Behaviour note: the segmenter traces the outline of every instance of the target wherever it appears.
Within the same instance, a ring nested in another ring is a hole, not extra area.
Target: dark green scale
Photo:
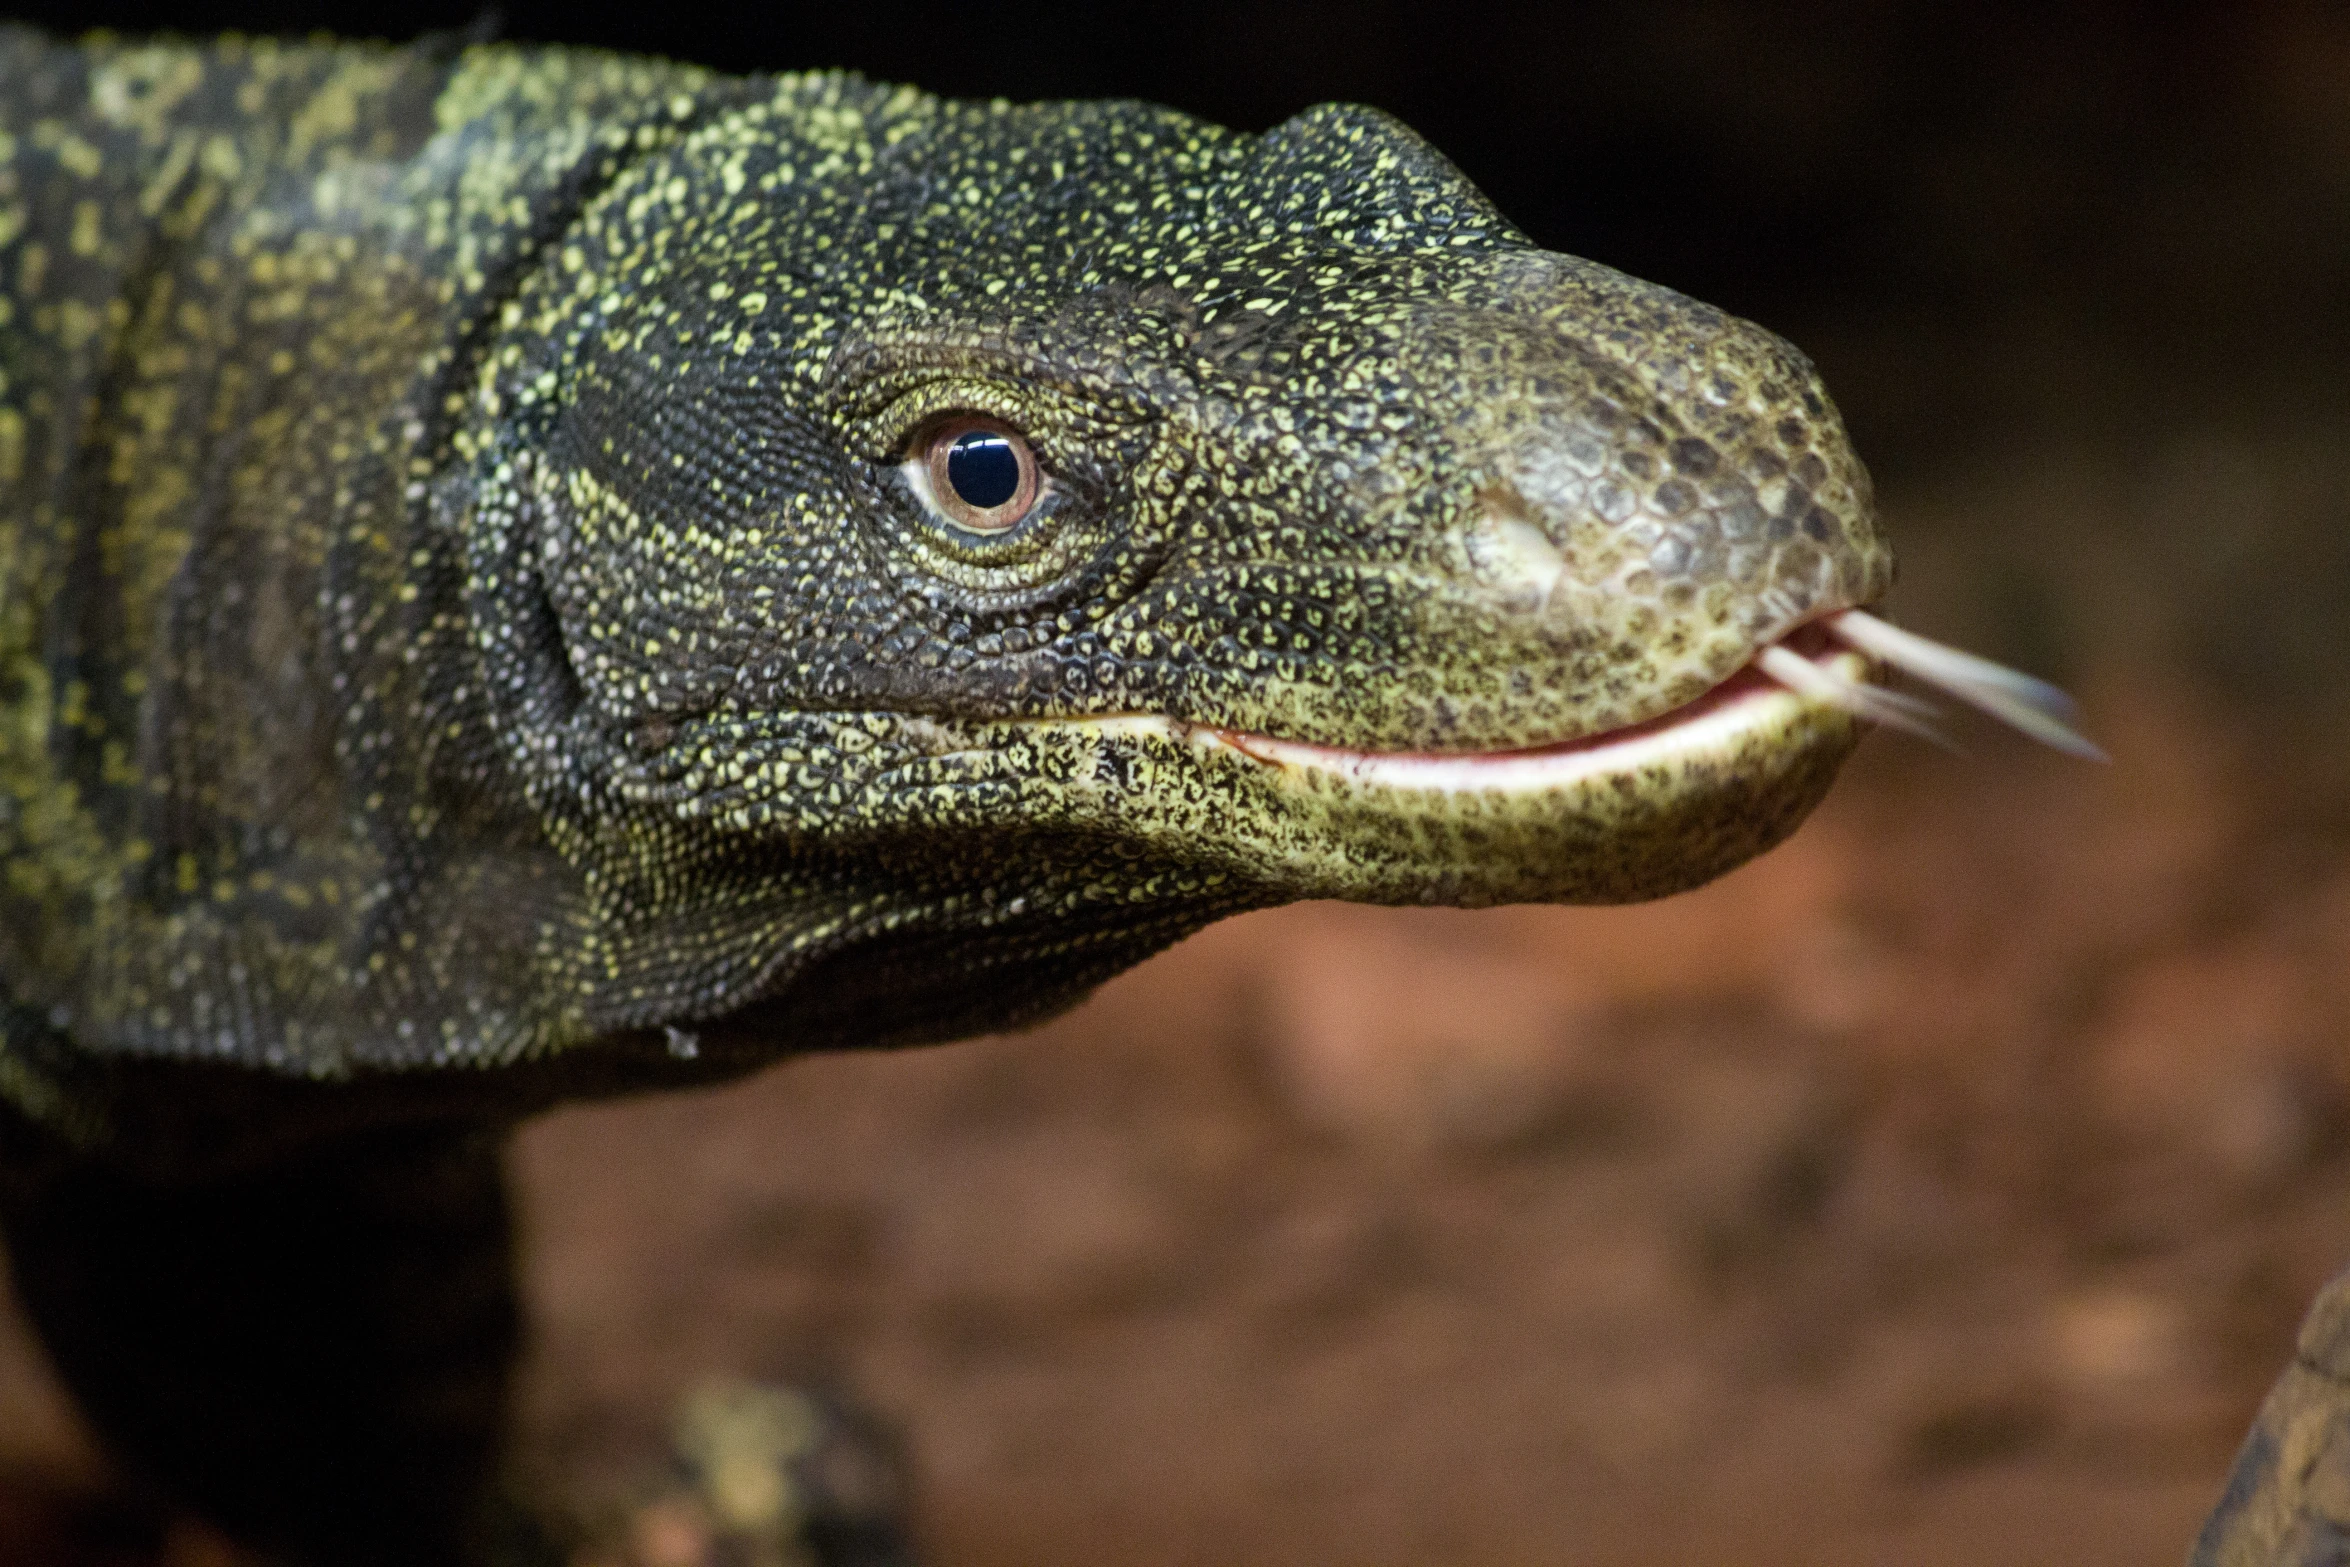
[[[1856,733],[1840,709],[1801,701],[1733,742],[1535,790],[1403,786],[1252,753],[1252,735],[1348,754],[1490,755],[1632,726],[1707,692],[1807,617],[1877,598],[1891,572],[1863,473],[1807,363],[1769,334],[1668,291],[1529,246],[1438,154],[1375,111],[1325,106],[1252,138],[1142,104],[961,104],[834,74],[745,79],[570,50],[53,42],[0,33],[0,1111],[6,1226],[23,1294],[100,1429],[167,1488],[251,1537],[315,1561],[454,1561],[475,1550],[513,1330],[494,1137],[553,1100],[728,1076],[803,1049],[943,1041],[1038,1018],[1215,917],[1305,896],[1458,903],[1648,897],[1700,882],[1776,842],[1815,802]],[[925,494],[924,442],[955,435]]]

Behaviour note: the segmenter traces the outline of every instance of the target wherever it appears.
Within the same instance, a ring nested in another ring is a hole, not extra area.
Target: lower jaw
[[[1709,881],[1782,841],[1812,811],[1867,726],[1838,704],[1788,689],[1748,666],[1692,703],[1638,725],[1544,747],[1480,754],[1352,751],[1143,715],[1024,725],[1033,741],[1071,750],[1062,763],[1069,777],[1122,776],[1126,770],[1085,760],[1109,752],[1158,757],[1173,767],[1164,790],[1102,790],[1076,813],[1157,861],[1247,886],[1246,902],[1266,903],[1323,898],[1375,903],[1474,906],[1521,902],[1615,903],[1659,898]],[[1780,642],[1850,681],[1866,677],[1868,660],[1802,635]]]
[[[1735,693],[1713,711],[1666,731],[1553,753],[1512,754],[1502,758],[1374,759],[1364,765],[1268,764],[1235,749],[1224,752],[1235,793],[1262,808],[1236,810],[1229,844],[1287,897],[1462,906],[1523,902],[1617,903],[1648,900],[1693,888],[1728,872],[1786,839],[1822,799],[1866,726],[1842,710],[1779,692]]]

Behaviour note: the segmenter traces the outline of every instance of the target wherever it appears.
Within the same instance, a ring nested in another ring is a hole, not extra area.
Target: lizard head
[[[832,77],[796,79],[616,177],[508,313],[522,343],[481,380],[474,618],[511,751],[599,896],[610,943],[693,963],[704,1013],[765,999],[804,1034],[940,1038],[1045,1009],[1218,914],[1302,897],[1463,904],[1647,899],[1707,881],[1780,840],[1810,811],[1865,725],[1846,699],[1871,666],[1822,634],[1823,619],[1878,599],[1893,573],[1864,472],[1811,366],[1770,333],[1663,288],[1533,246],[1413,133],[1371,110],[1324,107],[1252,139],[1142,105],[967,106]],[[1789,684],[1757,669],[1773,650],[1817,676]]]

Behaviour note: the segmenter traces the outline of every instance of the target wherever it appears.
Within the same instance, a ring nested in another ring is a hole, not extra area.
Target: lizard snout
[[[1456,453],[1464,473],[1453,516],[1458,591],[1479,605],[1496,666],[1575,668],[1580,728],[1635,722],[1690,699],[1729,677],[1762,647],[1816,616],[1876,601],[1891,586],[1892,554],[1877,521],[1869,479],[1808,362],[1767,331],[1632,279],[1619,279],[1613,310],[1593,305],[1594,280],[1581,273],[1575,310],[1512,299],[1505,308],[1436,309],[1421,317],[1408,355],[1423,385],[1449,387]],[[1627,357],[1616,337],[1634,308],[1678,321],[1670,353]]]

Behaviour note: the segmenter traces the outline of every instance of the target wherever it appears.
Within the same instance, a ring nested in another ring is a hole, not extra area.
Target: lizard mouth
[[[1229,749],[1272,767],[1317,771],[1390,788],[1444,792],[1551,790],[1737,750],[1743,740],[1789,725],[1805,706],[1826,706],[1941,742],[1932,703],[1871,682],[1881,665],[1891,665],[2059,750],[2100,760],[2103,753],[2073,729],[2071,699],[2042,681],[1910,633],[1856,608],[1811,620],[1766,645],[1728,677],[1689,703],[1635,724],[1532,748],[1473,753],[1360,751],[1229,730],[1188,725],[1193,742]]]
[[[1736,670],[1694,700],[1635,724],[1529,748],[1476,752],[1354,750],[1142,713],[1022,724],[1024,766],[1107,786],[1070,790],[1070,817],[1125,836],[1205,887],[1240,887],[1243,902],[1322,898],[1473,907],[1515,902],[1616,903],[1664,896],[1711,880],[1780,842],[1817,804],[1863,729],[1879,722],[1932,733],[1927,702],[1873,683],[1888,666],[2075,754],[2098,754],[2069,726],[2070,702],[2051,686],[1896,628],[1858,609],[1819,615],[1759,648]],[[1173,786],[1154,792],[1133,782],[1178,757],[1190,762]]]

